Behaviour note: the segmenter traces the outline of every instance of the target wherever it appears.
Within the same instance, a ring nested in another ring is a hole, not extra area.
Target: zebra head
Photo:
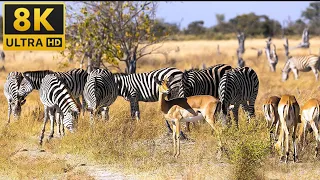
[[[286,81],[288,78],[289,73],[291,69],[290,66],[290,61],[289,60],[291,59],[288,59],[284,67],[281,71],[282,71],[282,81]]]
[[[12,109],[13,114],[15,119],[20,119],[21,113],[21,109],[22,111],[21,106],[27,101],[25,100],[18,100],[16,101],[12,101],[10,102]]]
[[[30,74],[28,73],[23,73],[23,78],[20,84],[20,85],[19,89],[18,94],[21,100],[25,99],[26,96],[30,93],[31,93],[34,88],[32,82],[30,78]]]

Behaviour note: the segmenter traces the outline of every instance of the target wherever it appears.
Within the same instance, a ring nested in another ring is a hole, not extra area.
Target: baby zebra
[[[40,141],[39,142],[41,146],[44,135],[45,128],[48,118],[48,114],[51,120],[51,124],[53,124],[53,120],[55,113],[56,109],[63,117],[62,121],[64,126],[72,133],[74,132],[74,120],[78,118],[80,108],[79,106],[73,97],[70,91],[66,86],[63,79],[59,78],[54,74],[50,74],[45,76],[42,80],[39,91],[40,91],[40,99],[44,106],[45,116],[43,126],[40,137]],[[49,135],[49,139],[51,138]]]
[[[291,69],[297,81],[298,78],[298,73],[299,71],[304,72],[308,72],[311,70],[312,70],[314,74],[317,81],[318,81],[318,72],[320,63],[319,60],[319,56],[315,55],[309,55],[305,56],[297,56],[289,58],[286,62],[282,71],[282,80],[285,81],[288,79],[288,75]]]
[[[10,116],[12,112],[15,119],[17,119],[20,117],[21,111],[21,106],[25,103],[25,99],[24,101],[19,101],[18,94],[19,85],[20,85],[22,78],[22,73],[18,72],[10,72],[7,77],[4,86],[4,94],[7,100],[8,104],[8,120],[7,122],[9,125],[10,121]]]
[[[108,70],[101,69],[98,69],[94,70],[88,75],[86,83],[84,87],[84,98],[88,106],[88,108],[87,108],[90,113],[90,121],[92,125],[94,117],[97,113],[101,112],[102,114],[102,118],[108,120],[109,118],[108,111],[109,113],[109,107],[116,99],[118,95],[118,90],[117,85],[115,81],[114,75]]]

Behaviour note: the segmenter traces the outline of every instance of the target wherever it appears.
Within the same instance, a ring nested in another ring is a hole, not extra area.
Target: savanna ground
[[[79,120],[78,130],[74,135],[66,131],[66,136],[61,140],[55,131],[55,138],[40,147],[38,141],[43,118],[43,108],[37,91],[32,92],[27,98],[27,102],[23,107],[20,121],[12,120],[9,126],[5,126],[7,119],[7,102],[3,93],[0,96],[1,105],[0,112],[0,171],[1,179],[92,179],[96,178],[117,179],[280,179],[317,179],[320,175],[320,162],[312,157],[315,143],[312,136],[310,142],[304,151],[299,151],[300,162],[295,164],[291,161],[287,164],[280,163],[278,155],[270,149],[269,136],[261,106],[264,99],[270,95],[281,95],[287,93],[295,95],[301,107],[310,98],[320,96],[319,85],[312,72],[300,73],[300,80],[294,80],[291,72],[287,82],[281,82],[281,69],[285,62],[283,39],[274,39],[272,43],[276,44],[279,60],[276,73],[271,73],[264,53],[258,60],[257,51],[250,49],[253,47],[262,49],[265,45],[265,39],[247,39],[245,43],[246,51],[243,57],[247,65],[253,68],[257,72],[260,82],[259,92],[256,102],[256,117],[250,125],[246,122],[244,112],[240,110],[240,130],[230,129],[221,129],[219,121],[215,124],[220,127],[219,135],[211,135],[211,130],[208,124],[204,123],[195,128],[191,125],[191,132],[187,133],[189,139],[181,142],[181,153],[179,159],[174,159],[171,136],[167,134],[164,120],[156,102],[152,103],[140,103],[141,116],[142,122],[135,122],[130,120],[129,105],[121,96],[110,108],[110,120],[106,122],[98,121],[92,129],[89,125],[88,114]],[[169,66],[173,66],[182,70],[194,67],[201,67],[204,62],[207,67],[219,63],[226,63],[237,67],[236,57],[237,40],[226,41],[198,41],[166,42],[159,51],[169,52],[167,62],[162,54],[150,55],[138,61],[137,72],[144,72]],[[2,92],[6,76],[11,71],[21,71],[50,69],[56,71],[63,71],[79,67],[79,63],[70,63],[63,59],[55,52],[34,51],[34,52],[25,51],[13,52],[6,52],[5,72],[0,72],[0,88]],[[317,54],[320,46],[320,40],[314,37],[311,41],[311,52]],[[309,54],[309,50],[297,49],[290,51],[291,55],[302,55]],[[298,45],[299,40],[289,40],[289,46]],[[217,56],[216,45],[220,45],[221,54]],[[46,139],[50,128],[48,122],[46,130]],[[174,51],[178,45],[180,51]]]

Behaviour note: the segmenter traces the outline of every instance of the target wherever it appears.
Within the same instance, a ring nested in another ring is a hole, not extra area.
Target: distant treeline
[[[244,31],[247,37],[254,38],[265,38],[269,36],[273,37],[294,36],[301,36],[304,28],[308,27],[310,35],[316,36],[320,35],[320,2],[311,2],[309,7],[301,13],[301,17],[295,21],[291,21],[290,17],[282,22],[270,18],[266,15],[258,15],[254,13],[245,14],[239,15],[226,22],[224,14],[216,14],[215,17],[217,21],[217,25],[208,28],[204,27],[204,21],[200,20],[192,22],[185,28],[181,29],[178,23],[170,23],[166,22],[162,19],[158,19],[157,25],[155,28],[155,32],[157,32],[159,36],[162,36],[161,32],[171,32],[172,38],[177,40],[194,39],[213,39],[217,40],[235,38],[235,33],[238,31]],[[288,13],[293,10],[287,10]]]
[[[204,27],[204,21],[200,20],[192,22],[185,28],[181,29],[179,23],[169,23],[162,19],[156,19],[155,25],[153,26],[152,30],[156,37],[161,37],[168,34],[172,40],[180,40],[203,39],[212,39],[217,40],[230,39],[234,39],[236,31],[244,31],[247,37],[252,38],[265,38],[269,36],[280,38],[284,36],[301,36],[304,28],[308,27],[311,36],[320,36],[320,2],[311,2],[308,8],[303,11],[300,18],[295,21],[291,21],[290,18],[281,22],[270,18],[266,15],[258,15],[254,13],[245,14],[239,15],[226,22],[224,14],[216,14],[214,18],[218,21],[216,25],[208,28]],[[2,16],[0,16],[0,31],[0,41],[2,41],[3,25]],[[287,10],[288,13],[293,10]]]

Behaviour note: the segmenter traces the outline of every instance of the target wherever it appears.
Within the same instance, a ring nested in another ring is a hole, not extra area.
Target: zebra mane
[[[70,97],[73,101],[73,103],[75,103],[77,107],[77,111],[78,113],[81,108],[80,106],[74,98],[71,91],[68,87],[65,79],[61,76],[58,74],[54,73],[52,74],[48,74],[51,75],[58,79],[59,81],[64,87],[67,91]]]
[[[38,70],[36,71],[27,71],[23,72],[23,75],[36,73],[40,73],[42,72],[45,73],[43,72],[52,73],[55,71],[49,70]]]

